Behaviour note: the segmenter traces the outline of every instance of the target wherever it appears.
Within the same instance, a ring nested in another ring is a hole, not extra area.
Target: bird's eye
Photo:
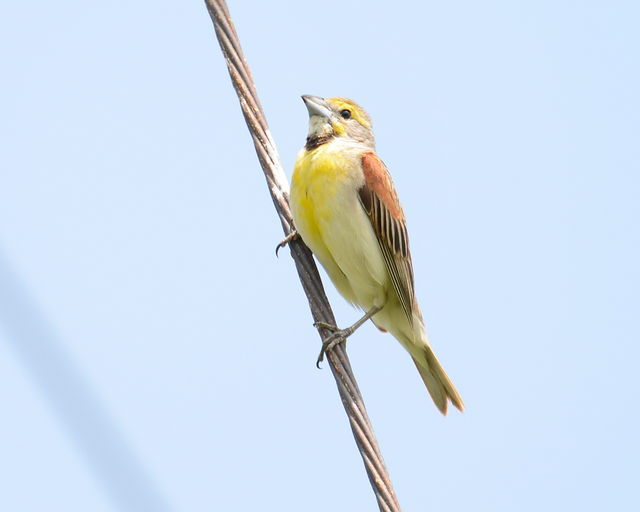
[[[347,109],[343,109],[345,110],[341,110],[340,113],[341,117],[346,120],[351,118],[351,111]]]

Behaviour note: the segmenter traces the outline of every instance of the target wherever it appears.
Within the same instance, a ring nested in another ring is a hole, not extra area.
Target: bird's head
[[[352,100],[340,97],[336,97],[327,99],[303,94],[302,98],[308,110],[309,116],[309,131],[307,139],[307,149],[312,149],[335,138],[346,138],[366,145],[374,149],[375,143],[371,120],[365,110]]]

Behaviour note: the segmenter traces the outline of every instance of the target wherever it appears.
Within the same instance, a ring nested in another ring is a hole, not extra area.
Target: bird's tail
[[[462,399],[452,382],[441,365],[430,346],[426,344],[420,347],[413,346],[410,351],[414,362],[423,380],[432,399],[442,414],[446,415],[449,401],[460,411],[464,411],[464,404]]]
[[[429,343],[421,313],[416,302],[413,312],[413,322],[409,323],[402,308],[397,304],[386,307],[374,317],[374,323],[380,328],[390,331],[400,342],[410,354],[421,376],[434,403],[443,414],[447,413],[449,400],[458,410],[463,411],[464,404],[462,399],[435,355]]]

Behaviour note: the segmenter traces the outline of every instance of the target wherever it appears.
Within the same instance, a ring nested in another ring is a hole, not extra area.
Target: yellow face
[[[374,149],[374,139],[371,120],[365,110],[352,100],[341,97],[335,97],[326,99],[312,96],[302,96],[309,112],[309,132],[307,142],[307,148],[316,147],[337,138],[345,138],[357,143],[363,144]]]
[[[346,98],[338,97],[333,97],[326,100],[331,109],[338,114],[338,118],[332,119],[332,126],[338,135],[342,135],[346,133],[350,120],[353,120],[367,130],[371,130],[371,122],[367,113],[354,101]]]

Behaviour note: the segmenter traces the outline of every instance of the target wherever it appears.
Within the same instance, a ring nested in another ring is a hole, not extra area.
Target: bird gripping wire
[[[289,185],[268,127],[264,113],[260,104],[249,67],[245,59],[227,7],[224,0],[205,0],[221,48],[249,130],[275,207],[286,235],[295,231],[288,201]],[[394,490],[347,356],[344,344],[339,344],[327,351],[327,357],[332,372],[359,451],[380,510],[386,512],[401,512]],[[327,298],[311,253],[299,238],[290,242],[290,249],[315,322],[336,325],[335,319]],[[323,341],[329,336],[328,330],[320,330]]]

